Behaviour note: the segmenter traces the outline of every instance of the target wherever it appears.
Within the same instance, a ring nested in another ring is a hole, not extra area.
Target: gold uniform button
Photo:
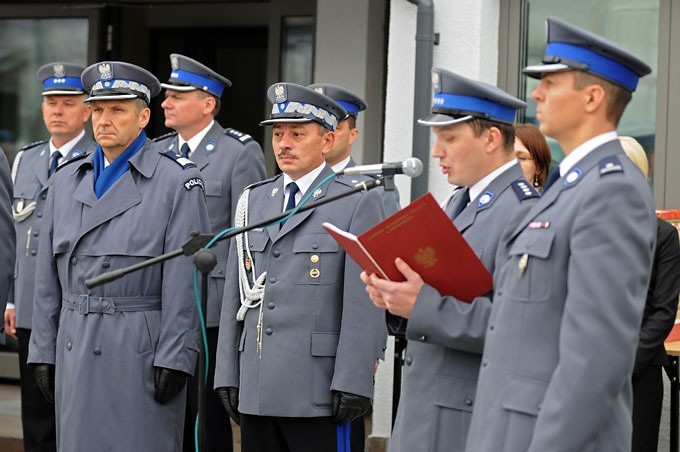
[[[320,276],[320,272],[319,269],[315,268],[313,269],[311,269],[309,273],[311,278],[317,278]]]
[[[319,260],[319,256],[315,254],[313,254],[312,256],[311,254],[310,261],[313,263],[317,263]]]

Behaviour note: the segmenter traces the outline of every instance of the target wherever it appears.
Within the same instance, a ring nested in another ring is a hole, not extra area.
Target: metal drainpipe
[[[433,47],[435,42],[434,25],[434,7],[433,0],[406,0],[417,6],[416,55],[415,64],[414,109],[414,119],[412,149],[413,156],[423,160],[423,172],[421,176],[411,180],[411,201],[428,192],[429,168],[430,128],[417,125],[416,120],[429,114],[431,109],[432,90],[431,85],[431,71],[433,63]]]

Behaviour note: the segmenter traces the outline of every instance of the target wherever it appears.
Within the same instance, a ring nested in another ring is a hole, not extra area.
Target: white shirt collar
[[[69,141],[62,146],[58,148],[54,145],[52,137],[49,141],[50,153],[50,157],[55,152],[59,151],[61,155],[60,159],[61,159],[68,155],[78,142],[82,139],[85,134],[84,128],[78,136]]]
[[[184,143],[188,143],[190,150],[189,157],[193,154],[209,131],[212,127],[215,121],[213,119],[206,127],[191,138],[186,141],[180,136],[182,135],[178,133],[178,147],[177,152],[179,153]]]
[[[336,164],[331,167],[334,172],[338,173],[342,171],[346,168],[350,161],[351,157],[351,155],[348,156],[348,157]]]
[[[321,165],[294,181],[285,172],[283,178],[285,196],[282,208],[287,205],[288,196],[288,192],[287,188],[289,183],[295,182],[299,189],[296,195],[296,205],[308,191],[311,185],[326,166],[325,161]]]
[[[513,158],[512,160],[501,166],[484,177],[469,189],[469,195],[471,201],[477,198],[477,197],[490,183],[507,170],[514,166],[515,164],[519,164],[517,160]]]
[[[590,139],[578,146],[568,155],[566,155],[559,165],[560,176],[563,176],[582,159],[595,149],[603,144],[616,139],[618,136],[616,131],[610,131],[594,137]]]

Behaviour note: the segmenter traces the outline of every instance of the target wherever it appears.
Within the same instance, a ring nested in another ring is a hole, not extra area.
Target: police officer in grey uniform
[[[525,73],[542,79],[531,95],[537,102],[537,118],[543,133],[558,140],[566,156],[559,166],[559,176],[522,220],[504,236],[495,273],[495,298],[488,325],[474,411],[466,450],[473,452],[499,452],[628,451],[631,447],[631,376],[650,274],[656,231],[652,193],[639,169],[625,155],[615,133],[617,124],[641,77],[651,72],[649,66],[611,42],[553,17],[547,21],[547,46],[542,65],[526,67]]]
[[[355,167],[356,162],[351,155],[351,144],[358,138],[359,130],[356,126],[359,113],[367,108],[367,104],[361,97],[342,87],[326,83],[318,83],[307,86],[329,97],[341,105],[347,113],[347,117],[339,121],[335,132],[336,140],[330,152],[326,154],[326,161],[337,174],[345,169]],[[386,217],[400,210],[399,194],[397,190],[386,191],[383,187],[377,190],[383,201]]]
[[[15,233],[11,215],[12,197],[12,185],[9,164],[4,151],[0,147],[0,310],[5,314],[5,304],[9,302],[11,296],[12,288],[13,271],[15,262]],[[5,344],[5,326],[3,323],[0,327],[0,344]]]
[[[37,77],[43,87],[41,108],[45,125],[50,135],[50,139],[31,144],[23,148],[15,157],[13,168],[14,192],[13,213],[18,240],[16,252],[17,258],[13,294],[9,302],[6,314],[7,327],[11,334],[16,335],[19,347],[19,365],[21,380],[21,407],[24,449],[28,451],[56,451],[54,406],[45,399],[37,388],[33,369],[26,365],[31,327],[36,259],[46,198],[53,174],[58,165],[94,150],[96,144],[85,132],[84,127],[90,116],[91,107],[83,102],[87,96],[80,79],[84,67],[64,62],[54,62],[42,66],[37,72]]]
[[[215,386],[231,416],[240,420],[243,449],[250,451],[312,451],[347,450],[350,434],[350,422],[364,415],[370,407],[373,390],[373,372],[377,350],[382,348],[387,336],[382,313],[371,304],[358,278],[360,268],[323,229],[322,222],[329,222],[358,235],[384,218],[382,204],[377,192],[359,192],[293,216],[283,223],[249,231],[243,238],[234,240],[229,258],[220,325]],[[258,222],[292,208],[308,195],[311,202],[349,190],[353,185],[349,177],[335,175],[323,157],[331,149],[338,120],[346,116],[344,109],[331,99],[305,87],[289,83],[276,83],[266,93],[273,105],[270,118],[261,124],[273,124],[272,143],[277,162],[283,173],[246,189],[237,209],[237,224]]]
[[[220,109],[220,98],[224,89],[232,85],[229,80],[195,60],[179,54],[170,54],[172,72],[168,81],[160,85],[165,89],[165,99],[162,105],[165,115],[165,125],[176,131],[153,140],[166,149],[177,153],[192,160],[200,170],[205,183],[206,199],[212,232],[217,233],[232,226],[237,201],[244,188],[265,178],[264,156],[260,145],[249,135],[231,128],[225,129],[214,119]],[[210,367],[206,387],[212,388],[206,393],[206,430],[208,451],[224,452],[232,449],[231,425],[218,396],[212,389],[219,320],[229,244],[226,240],[218,243],[214,251],[218,257],[218,263],[211,273],[208,293],[206,321]],[[198,379],[197,374],[190,380],[188,387],[187,415],[185,421],[185,451],[194,451],[194,426],[198,408],[197,397]]]
[[[91,94],[93,132],[98,145],[90,155],[71,160],[55,173],[48,196],[38,258],[32,331],[28,361],[35,369],[41,391],[56,402],[57,448],[63,451],[118,450],[181,451],[185,404],[184,384],[194,371],[199,347],[198,320],[192,285],[193,260],[183,256],[139,271],[88,291],[83,282],[104,272],[135,264],[180,247],[194,230],[209,231],[202,177],[191,161],[166,152],[146,137],[143,128],[148,124],[150,99],[161,91],[158,80],[148,71],[128,63],[107,61],[89,66],[82,74],[83,85]]]
[[[408,341],[400,402],[389,448],[393,452],[403,452],[419,450],[457,452],[464,451],[467,432],[474,405],[476,383],[485,333],[493,298],[492,292],[477,297],[469,304],[439,292],[423,282],[419,275],[404,262],[399,262],[399,266],[407,281],[393,282],[361,274],[376,305],[408,319],[406,334]],[[522,170],[514,155],[514,135],[513,122],[517,111],[526,107],[525,103],[488,84],[472,80],[437,67],[432,72],[433,87],[432,116],[417,120],[421,125],[433,127],[435,141],[432,152],[451,184],[466,187],[456,193],[446,205],[446,212],[489,271],[493,274],[496,251],[503,231],[517,223],[540,196],[524,178]]]
[[[312,89],[331,98],[343,107],[347,113],[346,117],[339,121],[335,133],[335,141],[330,152],[326,154],[325,158],[327,163],[337,174],[345,169],[357,166],[356,162],[351,155],[351,146],[359,135],[359,130],[356,126],[359,113],[367,108],[366,102],[359,96],[342,87],[326,83],[317,83],[307,86]],[[376,189],[382,198],[385,215],[389,216],[400,210],[399,194],[396,189],[388,191],[381,187]],[[365,432],[364,419],[359,419],[352,423],[351,434],[351,445],[352,451],[360,452],[364,450]],[[355,175],[356,180],[371,180],[369,176]],[[380,350],[378,354],[380,359],[384,359],[384,351]]]

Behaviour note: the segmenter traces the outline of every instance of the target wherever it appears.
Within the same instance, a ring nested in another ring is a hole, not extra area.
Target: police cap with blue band
[[[81,78],[84,86],[89,92],[89,96],[84,102],[89,102],[97,100],[116,100],[142,98],[149,106],[151,98],[160,93],[160,83],[155,76],[148,71],[138,66],[129,63],[117,61],[104,61],[92,65],[84,70]]]
[[[273,103],[270,118],[261,122],[260,125],[269,125],[280,122],[317,122],[333,132],[336,128],[339,121],[347,118],[347,112],[341,105],[332,99],[310,88],[292,83],[281,82],[271,85],[267,92],[268,100]]]
[[[547,17],[546,22],[546,37],[547,43],[542,65],[527,66],[524,70],[525,75],[539,79],[542,73],[576,70],[580,70],[602,78],[632,92],[636,90],[639,78],[651,73],[651,68],[641,60],[621,48],[617,44],[554,17]]]
[[[432,73],[433,96],[432,105],[432,115],[418,120],[418,124],[426,126],[445,126],[469,121],[478,118],[513,125],[517,110],[525,109],[527,104],[492,85],[467,78],[441,68],[433,68]]]
[[[312,89],[334,100],[346,110],[348,114],[356,119],[360,111],[364,111],[367,107],[367,105],[363,99],[346,89],[336,85],[324,83],[315,83],[317,84],[308,85],[308,88]]]
[[[197,90],[206,92],[219,98],[222,94],[224,90],[232,85],[231,81],[199,62],[183,55],[174,53],[170,55],[171,69],[170,77],[167,83],[161,83],[162,87],[169,90],[182,91],[190,91]]]
[[[37,79],[42,83],[43,87],[42,95],[79,95],[87,93],[81,81],[81,75],[85,67],[79,65],[61,62],[54,62],[43,65],[37,70]]]

